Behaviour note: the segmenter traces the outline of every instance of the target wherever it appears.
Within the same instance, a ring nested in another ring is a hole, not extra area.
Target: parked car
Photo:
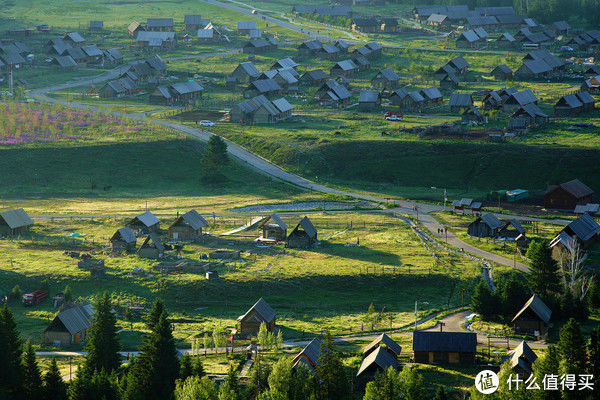
[[[391,112],[387,112],[384,116],[386,120],[391,121],[402,121],[403,117],[403,114],[401,113]]]
[[[206,120],[201,120],[199,123],[200,126],[207,126],[211,127],[215,125],[214,124],[212,121]]]

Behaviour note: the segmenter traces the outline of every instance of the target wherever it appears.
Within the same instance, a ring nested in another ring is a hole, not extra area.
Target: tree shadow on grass
[[[345,244],[322,241],[320,246],[310,249],[315,252],[343,258],[369,262],[390,266],[391,265],[399,267],[403,264],[400,257],[396,254],[378,250],[363,246],[346,246]]]

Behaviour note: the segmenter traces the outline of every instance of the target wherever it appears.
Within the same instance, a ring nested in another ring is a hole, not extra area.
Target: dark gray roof
[[[204,89],[200,84],[195,81],[189,81],[185,82],[175,83],[169,86],[171,89],[178,94],[182,94],[197,93],[203,91]]]
[[[498,40],[505,40],[512,43],[513,42],[517,41],[516,40],[514,37],[514,36],[507,32],[503,32],[499,37]]]
[[[375,42],[370,42],[365,45],[365,46],[372,51],[375,51],[382,50],[382,46],[379,43]]]
[[[584,91],[576,93],[577,98],[584,104],[595,104],[596,101],[595,100],[587,91]]]
[[[497,25],[498,21],[495,16],[471,16],[467,17],[467,24],[471,26],[486,26]]]
[[[252,77],[257,77],[261,74],[260,73],[253,63],[249,61],[239,63],[238,68],[244,69],[242,70],[247,74]]]
[[[123,56],[119,49],[115,48],[111,48],[103,51],[117,61],[123,59]]]
[[[543,61],[552,68],[560,68],[565,64],[563,60],[549,52],[548,50],[544,49],[539,49],[528,53],[522,60],[541,60]]]
[[[381,371],[387,370],[388,368],[399,369],[400,365],[397,359],[391,355],[391,354],[381,347],[379,347],[374,351],[364,358],[361,364],[357,373],[357,376],[359,376],[367,369],[374,364],[378,366]]]
[[[192,209],[181,216],[174,224],[175,224],[181,220],[185,221],[192,229],[197,230],[208,225],[207,221],[195,210]]]
[[[5,63],[5,64],[10,65],[22,64],[25,63],[25,59],[18,53],[11,52],[9,53],[3,54],[0,56]]]
[[[280,98],[272,101],[273,104],[281,113],[293,110],[295,108],[284,98]]]
[[[150,227],[160,223],[160,220],[149,211],[147,211],[135,217],[130,223],[135,221],[136,220],[140,222],[146,226],[146,227]]]
[[[352,60],[348,59],[347,60],[343,60],[336,63],[335,66],[339,67],[341,70],[346,71],[350,71],[355,69],[358,68],[357,66]]]
[[[457,39],[457,41],[465,41],[471,43],[478,41],[480,38],[474,30],[467,30],[469,31],[462,32]]]
[[[54,57],[55,62],[61,67],[66,68],[72,67],[76,67],[78,65],[77,63],[71,56],[67,55],[68,56],[58,56]]]
[[[420,103],[425,101],[425,99],[418,91],[414,91],[409,93],[408,92],[408,96],[413,102],[417,103]]]
[[[90,57],[98,57],[102,56],[102,51],[97,47],[98,46],[94,44],[92,45],[82,46],[81,48],[86,55]]]
[[[390,68],[385,68],[381,70],[380,70],[378,74],[380,74],[386,79],[393,82],[397,81],[400,79],[398,75]]]
[[[306,346],[299,354],[303,354],[315,365],[319,364],[320,351],[320,347],[322,343],[321,339],[315,338],[309,342]]]
[[[361,55],[366,56],[370,55],[372,52],[370,49],[365,46],[361,46],[357,48],[353,51]]]
[[[526,89],[512,94],[510,98],[506,101],[508,105],[509,104],[515,104],[523,106],[524,105],[537,102],[538,100],[537,98],[530,89]]]
[[[85,40],[82,35],[77,32],[69,32],[64,35],[63,39],[69,38],[72,41],[76,43],[80,43],[85,42]]]
[[[472,96],[469,94],[462,94],[454,93],[450,95],[450,96],[448,104],[450,106],[463,107],[468,107],[472,105],[473,103]]]
[[[493,230],[500,228],[506,224],[502,222],[493,214],[491,213],[487,213],[478,218],[479,219],[487,225]]]
[[[320,41],[316,40],[312,40],[304,42],[298,47],[304,47],[314,51],[321,49],[323,46],[323,45]]]
[[[33,220],[27,214],[24,209],[20,208],[18,209],[0,212],[0,219],[4,220],[11,230],[13,229],[30,226],[34,224]]]
[[[543,322],[548,323],[550,320],[552,312],[544,302],[534,293],[531,298],[527,301],[523,307],[515,316],[511,322],[513,322],[523,313],[529,308],[540,318]]]
[[[334,80],[327,80],[323,85],[319,90],[320,90],[324,87],[326,87],[340,100],[347,99],[345,98],[351,97],[351,94],[345,86],[339,83]]]
[[[157,31],[138,31],[136,41],[141,42],[148,42],[152,40],[159,40],[163,42],[173,41],[175,37],[175,32]]]
[[[340,50],[338,47],[333,44],[330,44],[323,46],[321,50],[325,52],[325,53],[332,54],[338,53]]]
[[[502,24],[521,24],[523,21],[524,17],[521,15],[497,15],[496,17],[499,23]]]
[[[317,230],[316,229],[310,220],[306,215],[293,230],[294,231],[298,230],[300,227],[307,233],[310,238],[316,238],[317,234]]]
[[[576,95],[577,94],[569,94],[562,97],[557,101],[556,106],[560,107],[565,106],[566,106],[570,108],[579,108],[583,106],[583,104]]]
[[[526,114],[532,118],[539,117],[547,117],[547,116],[537,105],[533,103],[529,103],[522,106],[511,116],[515,117],[524,114]]]
[[[413,351],[430,351],[453,352],[476,352],[477,341],[477,337],[476,333],[424,331],[415,331],[413,334]]]
[[[514,15],[515,13],[514,8],[511,6],[492,6],[488,7],[475,7],[475,9],[474,10],[482,15],[491,15],[495,16],[500,15]]]
[[[448,18],[447,15],[441,14],[431,14],[427,20],[429,22],[441,23],[447,19]]]
[[[54,38],[49,41],[50,46],[60,55],[61,55],[70,48],[72,47],[70,43],[65,42],[63,39],[59,38]]]
[[[91,22],[90,20],[89,27],[92,28],[103,28],[103,21],[96,20],[92,20]]]
[[[399,356],[401,352],[401,346],[399,345],[385,333],[383,333],[376,338],[368,345],[363,349],[363,354],[371,352],[374,348],[383,344],[396,355]]]
[[[261,297],[246,313],[238,318],[238,320],[243,320],[253,309],[267,322],[271,322],[276,317],[276,313],[266,301]]]
[[[510,364],[511,368],[519,367],[529,373],[533,372],[532,371],[532,365],[537,358],[537,356],[526,343],[525,341],[522,341],[516,348],[507,353],[507,357]]]
[[[201,15],[185,15],[184,18],[184,24],[187,25],[192,25],[205,26],[209,24],[210,23],[210,19],[204,18],[203,19]]]
[[[171,28],[175,25],[172,18],[148,18],[147,21],[147,27],[150,28]]]
[[[162,251],[161,252],[165,250],[165,248],[160,238],[156,233],[151,231],[145,239],[138,252],[144,248],[154,247],[160,251]],[[150,241],[152,241],[153,245],[150,245]]]
[[[78,47],[71,47],[66,50],[66,53],[70,56],[76,61],[81,60],[85,60],[87,56],[86,55],[82,48]]]
[[[261,226],[265,224],[270,220],[271,220],[277,224],[281,229],[286,230],[288,229],[288,227],[286,223],[276,214],[272,214],[268,217],[267,217]]]
[[[494,74],[500,72],[500,73],[511,74],[512,72],[512,70],[505,64],[501,64],[494,68],[491,72],[491,74]]]
[[[287,57],[277,61],[277,62],[271,67],[275,69],[282,68],[296,68],[299,64],[295,62],[292,58],[288,57]]]
[[[584,205],[582,204],[576,205],[574,212],[576,214],[590,213],[591,214],[598,214],[600,210],[600,204],[594,203],[589,203]]]
[[[429,100],[434,100],[443,98],[443,96],[439,89],[436,87],[428,87],[430,88],[425,88],[420,91],[421,95],[425,98]]]
[[[529,27],[533,28],[538,26],[538,23],[532,18],[524,18],[523,22]]]
[[[277,91],[281,90],[281,88],[277,83],[277,82],[272,79],[260,79],[250,83],[250,87],[254,87],[259,93],[268,93],[273,91]]]
[[[320,69],[318,69],[314,70],[308,71],[303,74],[309,77],[313,80],[321,80],[326,79],[329,77],[328,76],[324,71]]]
[[[114,240],[119,240],[119,239],[127,243],[136,243],[137,240],[132,230],[128,227],[124,227],[119,229],[118,229],[112,237],[111,236],[111,241]]]
[[[379,99],[380,95],[378,91],[374,90],[361,90],[358,100],[359,103],[374,103]]]
[[[588,214],[583,214],[578,218],[567,225],[564,229],[565,232],[570,232],[582,241],[587,241],[597,235],[600,231],[600,225]]]
[[[61,311],[56,318],[58,318],[69,332],[72,335],[79,333],[87,329],[91,326],[91,318],[94,313],[94,308],[90,305],[76,305],[68,309]]]
[[[541,74],[546,73],[552,71],[552,68],[542,60],[531,60],[529,61],[525,61],[523,62],[523,66],[530,70],[533,74]]]
[[[482,27],[478,27],[474,29],[475,33],[482,39],[484,39],[488,37],[489,35],[486,30]]]
[[[462,57],[456,57],[454,58],[448,62],[449,65],[459,70],[462,69],[467,68],[469,67],[469,63]]]

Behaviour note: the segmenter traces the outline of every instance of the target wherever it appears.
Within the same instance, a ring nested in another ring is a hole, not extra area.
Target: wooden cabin
[[[544,302],[535,294],[525,303],[525,304],[519,312],[514,317],[511,322],[512,322],[515,332],[522,334],[529,334],[540,337],[544,336],[548,329],[552,312]]]
[[[481,238],[490,237],[498,237],[500,231],[506,224],[502,222],[492,213],[487,213],[477,218],[476,220],[469,224],[467,231],[468,235]]]
[[[115,253],[130,252],[135,251],[136,247],[137,239],[133,231],[129,227],[125,227],[117,230],[113,235],[110,240],[112,252]]]
[[[574,210],[577,205],[591,203],[594,191],[578,179],[573,179],[573,180],[557,185],[549,185],[544,195],[544,207],[548,209],[570,210]]]
[[[439,363],[462,364],[471,364],[475,363],[475,359],[477,343],[477,333],[458,332],[416,331],[413,334],[413,358],[415,363]]]
[[[260,238],[261,239],[273,240],[278,241],[283,241],[286,239],[288,226],[283,221],[277,214],[272,214],[265,218],[263,222],[259,226],[259,230],[261,231]]]
[[[73,305],[75,306],[62,310],[57,314],[43,333],[43,339],[44,343],[59,346],[70,345],[83,343],[87,337],[91,323],[91,318],[94,313],[94,308],[90,305]]]
[[[274,332],[276,321],[276,313],[270,305],[261,297],[246,313],[238,317],[234,334],[246,337],[244,336],[256,335],[259,331],[260,325],[264,322],[269,332]]]
[[[202,236],[202,228],[208,225],[207,221],[195,210],[191,210],[177,218],[173,224],[168,229],[169,238],[176,240],[187,241],[194,241]]]
[[[508,363],[512,371],[522,377],[529,377],[533,372],[533,365],[538,357],[528,345],[525,341],[520,341],[522,342],[504,356],[501,359],[501,363]]]
[[[33,221],[25,211],[23,208],[1,212],[0,213],[0,236],[16,236],[28,231],[29,229],[34,223]]]
[[[135,217],[129,222],[125,225],[139,235],[141,233],[146,234],[150,232],[156,232],[160,230],[160,220],[149,211],[147,211]]]
[[[165,248],[159,236],[155,232],[151,231],[145,239],[143,243],[137,252],[138,256],[142,258],[155,259],[161,258],[164,254]]]
[[[294,248],[306,248],[311,246],[315,244],[317,240],[317,230],[309,219],[305,216],[292,231],[287,238],[286,242],[287,247]]]
[[[307,368],[312,375],[315,372],[318,364],[319,363],[320,349],[322,342],[319,338],[315,338],[309,342],[300,353],[296,355],[292,361],[292,366],[295,371],[300,365],[301,365]]]

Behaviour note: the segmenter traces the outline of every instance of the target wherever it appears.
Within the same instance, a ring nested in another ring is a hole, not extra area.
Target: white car
[[[212,121],[206,120],[201,120],[199,123],[200,126],[207,126],[211,127],[215,125],[214,124]]]
[[[402,117],[401,117],[397,115],[390,115],[384,118],[387,120],[390,121],[402,121]]]

